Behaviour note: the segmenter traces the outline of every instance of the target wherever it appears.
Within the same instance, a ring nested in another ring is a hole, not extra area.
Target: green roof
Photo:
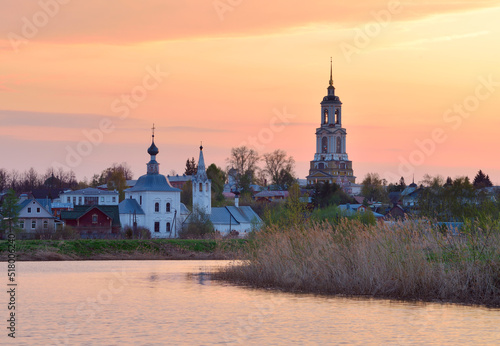
[[[86,205],[76,205],[72,211],[61,211],[61,215],[60,218],[64,220],[74,220],[78,219],[89,212],[94,209],[98,209],[112,219],[112,227],[118,226],[117,227],[121,226],[120,222],[119,213],[119,209],[118,205],[94,205],[90,206]]]

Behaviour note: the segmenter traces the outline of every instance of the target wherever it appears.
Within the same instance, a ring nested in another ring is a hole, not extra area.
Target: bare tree
[[[68,185],[69,177],[67,171],[66,173],[62,167],[61,167],[56,171],[55,172],[55,177],[59,182],[60,186],[59,187],[61,188]]]
[[[14,190],[17,191],[19,190],[21,183],[20,172],[14,169],[10,172],[9,181],[9,187]]]
[[[23,190],[32,190],[38,188],[41,184],[41,179],[38,174],[32,166],[29,170],[24,172],[23,175],[22,180],[23,186]]]
[[[264,171],[269,177],[272,184],[277,185],[281,189],[285,189],[289,186],[294,183],[294,168],[295,162],[292,156],[288,157],[287,158],[287,154],[284,150],[278,149],[271,153],[267,153],[263,155],[263,160],[265,164]]]
[[[255,174],[258,169],[257,163],[259,162],[260,157],[256,151],[245,146],[234,148],[231,149],[231,156],[227,160],[228,166],[227,168],[228,172],[232,171],[232,177],[236,182],[238,188],[243,190],[243,192],[249,192],[249,188],[250,184],[254,181]]]
[[[9,175],[6,169],[0,168],[0,192],[7,188],[9,184]]]
[[[244,175],[245,173],[250,171],[255,172],[257,168],[257,164],[259,160],[259,156],[256,151],[245,146],[234,148],[231,149],[231,156],[227,160],[229,166],[228,169],[235,168],[240,175]]]

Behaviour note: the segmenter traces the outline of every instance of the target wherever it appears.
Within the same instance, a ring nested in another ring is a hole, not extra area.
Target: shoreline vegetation
[[[239,239],[218,240],[208,239],[172,239],[118,240],[83,240],[16,240],[16,261],[61,261],[84,260],[214,260],[235,259],[237,253],[247,241]],[[7,260],[8,241],[0,241],[0,254],[2,261]]]
[[[326,222],[292,225],[286,227],[270,226],[258,233],[243,247],[240,256],[241,262],[220,268],[212,274],[213,278],[247,286],[277,289],[284,291],[330,295],[354,296],[414,301],[453,303],[491,307],[500,307],[500,222],[488,220],[466,222],[457,236],[425,220],[400,222],[389,224],[367,224],[360,221],[342,218],[335,224]]]

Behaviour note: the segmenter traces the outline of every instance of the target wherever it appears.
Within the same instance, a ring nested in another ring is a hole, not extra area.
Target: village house
[[[200,210],[209,215],[210,220],[214,226],[214,230],[223,236],[231,234],[237,234],[242,237],[255,229],[260,229],[263,222],[260,217],[256,214],[250,206],[239,206],[239,194],[235,192],[235,205],[223,207],[211,207],[211,180],[207,178],[202,145],[200,149],[197,172],[192,178],[193,188],[193,210]]]
[[[26,195],[21,195],[21,198],[18,204],[19,208],[18,227],[20,230],[20,239],[31,239],[35,238],[36,234],[47,233],[53,232],[60,223],[56,223],[56,219],[52,214],[51,207],[51,203],[49,199],[30,199],[26,198]]]
[[[76,205],[72,211],[61,211],[61,218],[67,226],[70,226],[76,229],[79,233],[81,238],[95,239],[112,238],[117,237],[121,229],[119,210],[118,205]]]
[[[275,191],[271,190],[269,191],[262,191],[254,195],[255,200],[261,202],[269,202],[282,201],[288,198],[289,192],[287,191]]]
[[[119,192],[115,190],[113,191],[103,190],[89,187],[82,189],[73,191],[69,190],[64,192],[60,194],[58,202],[65,203],[71,203],[75,206],[80,205],[119,205]]]

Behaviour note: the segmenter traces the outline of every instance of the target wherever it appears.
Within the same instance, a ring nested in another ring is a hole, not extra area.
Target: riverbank
[[[283,291],[335,295],[373,297],[412,301],[434,301],[500,307],[500,231],[497,223],[492,229],[490,225],[473,222],[465,225],[461,237],[453,236],[434,228],[427,222],[413,222],[368,226],[356,221],[343,220],[336,226],[327,223],[292,227],[284,231],[273,227],[258,233],[245,249],[242,264],[227,266],[214,273],[212,278],[255,287],[279,289]]]
[[[236,253],[242,248],[246,241],[241,239],[219,240],[163,239],[137,240],[108,240],[88,239],[84,240],[16,240],[16,261],[61,261],[84,260],[208,260],[231,259],[236,258]],[[0,241],[0,257],[2,261],[6,261],[8,252],[7,241]]]

